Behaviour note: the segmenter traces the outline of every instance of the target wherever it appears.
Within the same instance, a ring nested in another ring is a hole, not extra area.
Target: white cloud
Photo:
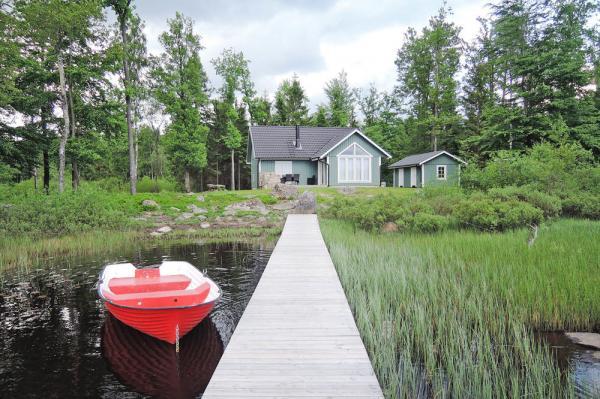
[[[250,69],[259,94],[266,90],[271,96],[281,81],[297,72],[313,107],[324,101],[323,89],[326,82],[335,76],[343,69],[348,73],[348,79],[353,86],[363,88],[372,82],[381,90],[389,90],[395,85],[396,73],[394,62],[398,48],[402,45],[404,34],[409,25],[420,30],[437,11],[442,2],[437,1],[424,1],[420,2],[389,0],[375,2],[354,0],[339,0],[333,3],[311,2],[296,2],[260,1],[252,2],[253,7],[247,7],[245,2],[239,3],[208,2],[207,4],[177,0],[171,0],[169,15],[164,15],[164,2],[142,1],[138,2],[138,11],[146,23],[149,50],[156,55],[161,49],[157,36],[168,27],[165,19],[174,17],[174,10],[178,9],[195,21],[195,30],[202,38],[203,47],[202,58],[213,85],[219,85],[209,60],[216,57],[225,48],[232,47],[238,51],[242,51],[251,62]],[[453,21],[463,28],[462,38],[470,41],[478,31],[477,16],[486,16],[487,10],[483,1],[455,0],[448,3],[454,10]]]

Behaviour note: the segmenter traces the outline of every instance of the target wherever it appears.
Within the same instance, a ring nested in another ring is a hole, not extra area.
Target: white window
[[[439,180],[446,180],[447,173],[446,172],[446,165],[437,165],[437,173],[436,173],[438,181]]]
[[[338,182],[343,183],[370,183],[372,179],[371,176],[371,164],[372,156],[366,150],[356,143],[353,143],[345,149],[337,156],[338,160]]]
[[[292,161],[275,161],[275,173],[282,176],[286,174],[292,174]]]

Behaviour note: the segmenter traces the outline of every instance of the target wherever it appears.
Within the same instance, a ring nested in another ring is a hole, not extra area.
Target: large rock
[[[273,188],[271,194],[277,198],[282,199],[295,199],[298,195],[298,187],[295,185],[291,185],[287,184],[277,183]]]
[[[269,211],[261,200],[257,198],[253,198],[248,200],[230,205],[225,208],[224,215],[227,216],[235,215],[239,211],[254,211],[259,213],[265,215],[269,213]]]
[[[568,332],[564,334],[573,341],[578,344],[584,346],[591,347],[596,349],[600,349],[600,334],[596,333],[572,332]]]
[[[202,229],[206,229],[210,227],[210,223],[206,222],[202,222],[200,225],[200,226]]]
[[[177,221],[182,221],[190,219],[194,216],[194,214],[189,212],[184,212],[186,213],[183,213],[176,218]]]
[[[298,201],[283,201],[278,203],[271,206],[272,209],[275,210],[285,211],[293,209],[296,207],[296,202]]]
[[[145,208],[158,208],[159,206],[157,202],[153,200],[147,199],[142,201],[142,206]]]
[[[193,204],[189,205],[186,207],[194,214],[201,214],[209,212],[205,209],[197,206]]]
[[[202,202],[206,201],[205,200],[205,197],[202,195],[200,195],[196,197],[197,201]]]
[[[156,232],[161,234],[168,233],[172,231],[172,228],[169,226],[164,226],[157,229]]]
[[[316,196],[314,192],[308,191],[304,191],[298,198],[296,202],[296,206],[291,213],[300,214],[312,214],[316,213],[317,204],[316,201]]]
[[[387,222],[382,226],[381,231],[385,233],[390,233],[399,231],[398,230],[398,226],[396,223],[392,222]]]

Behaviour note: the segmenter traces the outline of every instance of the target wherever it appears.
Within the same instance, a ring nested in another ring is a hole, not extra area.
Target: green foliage
[[[181,187],[178,183],[167,179],[162,178],[152,179],[145,175],[142,179],[138,180],[138,193],[148,193],[171,192],[175,192],[180,191]]]
[[[489,189],[488,193],[491,198],[503,201],[513,201],[513,200],[526,202],[543,211],[545,217],[547,218],[559,216],[562,208],[561,198],[538,191],[537,191],[528,186],[515,187],[513,186],[507,186],[509,187]]]
[[[596,220],[600,220],[600,196],[591,193],[582,192],[578,193],[573,193],[562,200],[562,211],[564,215],[570,216],[590,218]]]
[[[206,141],[208,132],[208,128],[201,118],[201,110],[207,103],[208,99],[206,87],[207,79],[199,55],[201,48],[199,36],[194,33],[192,21],[186,18],[177,12],[175,18],[168,20],[170,31],[161,33],[160,38],[164,51],[152,73],[155,80],[154,88],[155,96],[163,105],[171,118],[171,122],[167,129],[164,139],[165,149],[172,169],[175,175],[180,175],[182,167],[186,172],[202,169],[207,163]]]
[[[0,207],[0,234],[5,235],[21,235],[25,234],[36,237],[41,237],[47,235],[59,235],[70,234],[97,229],[114,229],[126,227],[130,222],[128,217],[136,212],[136,207],[123,203],[104,193],[90,188],[61,194],[44,195],[40,194],[30,194],[20,198],[18,202]]]
[[[522,201],[512,200],[503,201],[491,198],[478,193],[471,196],[469,199],[461,201],[456,207],[453,214],[459,226],[484,231],[500,231],[533,225],[537,225],[544,220],[544,214],[542,210]]]
[[[285,125],[302,125],[308,120],[308,107],[307,105],[308,99],[300,83],[298,76],[294,74],[292,78],[284,80],[280,85],[275,94],[275,114],[273,119],[276,124]]]
[[[456,78],[460,64],[461,49],[460,28],[450,21],[451,11],[444,4],[436,16],[431,18],[428,26],[423,29],[420,35],[413,28],[409,28],[395,62],[398,72],[399,90],[408,106],[410,114],[414,119],[412,134],[415,141],[414,146],[422,150],[430,150],[437,146],[439,137],[439,147],[455,152],[457,139],[453,137],[460,118],[457,113],[457,91],[458,83]]]
[[[356,124],[354,110],[356,99],[356,95],[354,90],[350,86],[347,79],[347,73],[342,70],[337,77],[326,83],[325,89],[325,93],[329,101],[327,109],[329,114],[328,126],[343,127],[353,126]]]
[[[334,220],[321,220],[321,229],[354,315],[360,333],[385,396],[391,398],[413,398],[422,396],[425,385],[432,396],[464,398],[516,398],[520,397],[563,398],[573,396],[572,375],[565,375],[553,357],[548,344],[541,343],[534,331],[596,331],[600,325],[600,299],[597,294],[600,278],[597,272],[600,223],[578,220],[560,220],[540,227],[539,236],[532,247],[527,245],[528,231],[523,229],[497,234],[486,234],[464,231],[448,231],[432,235],[385,235],[355,230],[348,223]]]

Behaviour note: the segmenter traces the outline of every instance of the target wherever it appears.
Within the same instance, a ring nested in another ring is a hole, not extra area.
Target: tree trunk
[[[189,169],[186,167],[184,170],[184,183],[186,192],[191,192],[190,175]]]
[[[69,104],[71,128],[71,138],[75,138],[77,134],[76,129],[76,124],[74,112],[73,97],[72,88],[70,83],[69,85],[68,92]],[[72,163],[72,187],[73,191],[77,191],[79,184],[79,172],[77,159],[76,154],[72,154],[71,165]]]
[[[235,155],[233,147],[231,150],[231,180],[230,189],[233,191],[235,191]]]
[[[33,168],[34,184],[34,189],[37,193],[38,185],[38,180],[37,167],[34,166]]]
[[[216,163],[216,183],[218,186],[219,182],[219,160],[217,156]]]
[[[238,156],[238,166],[237,170],[238,178],[237,177],[238,183],[238,190],[241,190],[241,163],[239,155]]]
[[[43,153],[43,181],[44,191],[46,195],[49,195],[50,174],[49,153],[47,148],[44,148]]]
[[[124,84],[126,108],[126,116],[129,150],[129,163],[130,185],[130,194],[136,194],[137,190],[137,163],[135,139],[135,133],[132,126],[132,104],[129,83],[130,85],[129,67],[127,43],[127,33],[126,28],[127,16],[125,14],[119,16],[120,28],[123,46],[123,62]]]
[[[59,56],[57,64],[59,75],[60,86],[62,102],[64,125],[62,134],[60,138],[59,147],[59,193],[63,193],[64,189],[65,156],[66,145],[70,131],[69,109],[66,90],[64,67],[62,56]]]
[[[43,158],[43,185],[45,194],[49,196],[50,171],[49,159],[48,144],[48,139],[49,141],[47,129],[46,115],[45,110],[42,110],[41,115],[41,124],[42,132],[44,137]]]

